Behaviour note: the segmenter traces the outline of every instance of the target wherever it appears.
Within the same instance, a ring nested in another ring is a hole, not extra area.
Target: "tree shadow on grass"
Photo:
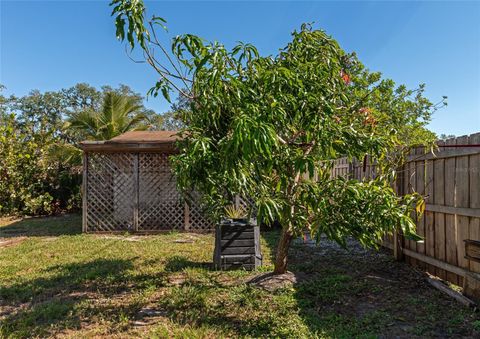
[[[213,270],[213,262],[198,262],[190,260],[183,256],[175,256],[167,258],[165,266],[165,272],[179,272],[185,269],[189,268],[198,269]]]
[[[0,286],[0,324],[0,337],[18,337],[47,336],[52,330],[73,329],[78,329],[85,318],[99,313],[110,314],[113,318],[121,312],[137,312],[136,308],[123,310],[121,305],[115,306],[110,302],[124,293],[131,290],[132,286],[140,286],[145,282],[154,279],[149,276],[134,276],[129,272],[133,267],[132,260],[106,259],[98,259],[85,263],[76,263],[49,267],[44,277],[18,282],[8,286]],[[85,305],[84,301],[99,300],[104,298],[107,302],[93,308]]]
[[[477,334],[468,323],[455,324],[448,311],[454,309],[465,317],[472,317],[472,313],[429,287],[411,268],[402,263],[395,262],[388,253],[365,250],[354,243],[348,251],[332,243],[324,242],[319,247],[309,246],[297,241],[291,246],[289,270],[295,278],[287,287],[269,290],[256,283],[257,279],[251,279],[252,284],[243,284],[249,276],[237,276],[234,283],[227,285],[222,282],[215,284],[207,279],[187,280],[171,289],[158,305],[170,320],[184,328],[222,330],[235,336],[260,337],[376,337],[449,336],[471,336]],[[264,247],[273,260],[279,232],[262,232]],[[172,264],[176,269],[193,268],[202,268],[201,264],[177,257]],[[268,277],[269,273],[258,276]],[[223,278],[219,275],[212,279]]]
[[[222,333],[227,335],[252,337],[275,336],[291,337],[296,335],[295,330],[288,329],[284,326],[289,320],[289,316],[282,311],[282,316],[277,317],[270,307],[277,307],[271,303],[271,292],[256,287],[252,284],[245,283],[260,272],[244,272],[226,271],[204,272],[204,270],[213,271],[212,263],[199,262],[180,256],[175,256],[167,260],[165,270],[173,273],[189,269],[198,270],[196,274],[187,275],[181,282],[174,285],[163,298],[157,301],[156,307],[161,310],[163,315],[169,319],[181,329],[195,329],[199,331],[203,329],[209,329],[214,333]],[[274,249],[278,239],[278,232],[274,231],[262,232],[263,243],[268,247],[263,249],[269,258],[274,256]]]
[[[0,226],[0,238],[31,237],[49,236],[53,237],[55,236],[80,234],[82,230],[81,221],[81,216],[77,214],[73,214],[69,215],[65,215],[53,217],[38,217],[26,218],[12,222],[4,226]]]
[[[469,336],[476,337],[479,333],[467,322],[452,323],[451,310],[455,311],[463,319],[469,318],[471,322],[480,317],[473,312],[431,287],[425,280],[425,275],[402,262],[396,262],[389,251],[382,249],[378,251],[365,249],[355,240],[349,238],[347,250],[335,243],[323,238],[318,246],[306,245],[300,239],[292,243],[289,254],[289,269],[295,276],[300,278],[292,287],[298,314],[312,335],[325,335],[337,337],[424,337]],[[271,241],[269,245],[276,246],[275,241]]]

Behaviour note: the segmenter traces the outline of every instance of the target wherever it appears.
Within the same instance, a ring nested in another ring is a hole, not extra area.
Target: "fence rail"
[[[399,171],[399,175],[394,186],[398,194],[417,192],[425,196],[426,208],[424,215],[416,219],[417,233],[424,238],[424,243],[405,239],[400,235],[385,237],[384,246],[392,248],[398,256],[404,256],[407,262],[455,284],[462,285],[466,276],[472,274],[480,277],[480,262],[467,258],[465,251],[465,240],[480,241],[480,147],[473,145],[480,145],[480,133],[469,135],[438,142],[439,149],[433,153],[427,152],[421,147],[411,151],[404,166]],[[333,176],[346,176],[360,180],[372,178],[376,175],[376,166],[369,161],[356,161],[349,163],[345,157],[337,160],[333,169]]]

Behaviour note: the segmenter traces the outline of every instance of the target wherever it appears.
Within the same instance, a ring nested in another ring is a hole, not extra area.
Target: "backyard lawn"
[[[292,246],[290,268],[296,277],[296,284],[273,290],[246,282],[262,272],[231,271],[221,272],[211,270],[213,235],[174,233],[150,236],[80,234],[81,220],[78,215],[52,218],[27,219],[22,221],[0,221],[0,337],[139,337],[267,337],[371,337],[480,336],[480,316],[472,310],[462,306],[425,283],[425,276],[404,264],[395,262],[387,252],[365,251],[353,242],[349,253],[326,241],[319,247],[307,246],[299,241]],[[271,250],[279,234],[272,232],[263,232],[262,243],[265,261],[262,271],[271,271]]]

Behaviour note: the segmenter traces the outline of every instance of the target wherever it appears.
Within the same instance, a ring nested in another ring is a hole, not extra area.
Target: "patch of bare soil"
[[[27,237],[23,236],[25,237],[9,238],[0,238],[0,248],[5,247],[7,247],[19,244],[20,243],[27,239]]]
[[[289,272],[282,274],[276,275],[270,272],[268,273],[258,275],[247,281],[247,283],[257,287],[259,287],[269,291],[275,291],[282,288],[286,288],[291,287],[299,282],[303,281],[307,278],[306,274]]]

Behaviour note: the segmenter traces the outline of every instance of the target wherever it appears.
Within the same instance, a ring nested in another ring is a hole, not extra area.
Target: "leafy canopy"
[[[140,99],[132,96],[126,96],[113,92],[109,92],[105,94],[100,110],[84,110],[77,112],[71,114],[68,120],[68,127],[82,133],[86,139],[95,140],[108,140],[127,131],[136,130],[144,130],[148,128],[148,116],[141,111],[144,109]]]
[[[3,95],[4,86],[0,86],[0,215],[21,214],[46,214],[78,210],[81,202],[80,192],[81,174],[80,176],[81,151],[77,146],[78,142],[87,139],[108,139],[125,131],[155,124],[160,128],[164,125],[165,119],[154,112],[145,108],[142,103],[143,98],[125,85],[120,85],[117,89],[106,85],[99,90],[87,84],[81,83],[72,87],[56,91],[41,92],[35,89],[27,95],[20,97]]]
[[[118,35],[122,40],[125,22],[122,18],[128,19],[127,38],[133,49],[136,40],[142,48],[148,63],[156,69],[160,78],[150,92],[155,95],[160,92],[169,100],[171,91],[178,91],[189,100],[190,108],[182,116],[185,127],[179,132],[184,138],[179,145],[181,152],[172,160],[179,187],[185,191],[193,189],[203,192],[203,199],[214,217],[220,216],[235,194],[250,197],[255,201],[258,219],[267,223],[277,219],[290,234],[297,234],[307,228],[315,235],[324,234],[343,245],[347,236],[353,236],[366,245],[374,246],[384,233],[400,227],[407,236],[415,237],[415,225],[410,216],[420,198],[416,195],[397,196],[391,186],[404,153],[412,145],[433,143],[435,136],[424,128],[434,110],[438,108],[423,96],[424,86],[411,90],[365,68],[354,53],[346,53],[333,38],[308,24],[293,32],[291,42],[274,56],[261,56],[253,45],[240,43],[230,50],[218,42],[209,43],[191,34],[175,37],[168,52],[154,33],[157,16],[144,25],[144,10],[142,1],[115,0],[112,4],[121,4],[130,11],[124,12],[120,6],[114,9]],[[363,159],[367,154],[379,162],[380,174],[376,179],[362,182],[331,176],[333,161],[340,157]],[[164,54],[164,59],[154,58],[153,48],[159,48]],[[141,16],[130,8],[140,4]],[[189,84],[186,90],[179,90],[183,84]]]

